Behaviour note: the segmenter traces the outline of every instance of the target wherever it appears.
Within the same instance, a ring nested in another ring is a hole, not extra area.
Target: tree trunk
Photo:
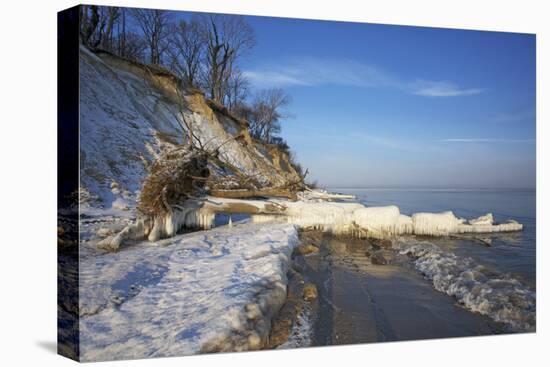
[[[286,189],[272,188],[267,188],[269,189],[251,190],[244,189],[240,190],[212,190],[210,193],[211,196],[223,198],[229,198],[240,199],[258,197],[280,197],[287,198],[291,200],[296,200],[297,198],[296,194],[290,190]]]

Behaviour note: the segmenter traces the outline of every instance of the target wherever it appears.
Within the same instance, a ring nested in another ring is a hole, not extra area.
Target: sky
[[[245,17],[256,33],[256,46],[242,57],[241,67],[255,89],[282,88],[293,97],[288,110],[293,117],[282,121],[282,135],[295,153],[298,161],[311,172],[308,179],[327,187],[422,187],[445,188],[535,188],[536,130],[536,104],[535,35],[479,31],[474,31],[261,17]]]

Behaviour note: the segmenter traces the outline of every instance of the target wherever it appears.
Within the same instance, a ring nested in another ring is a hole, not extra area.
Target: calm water
[[[460,257],[470,257],[478,263],[501,273],[510,275],[520,280],[530,288],[535,290],[536,264],[536,194],[534,190],[442,190],[388,189],[333,189],[332,191],[355,194],[359,201],[369,206],[397,205],[403,214],[411,215],[416,212],[437,212],[452,210],[456,216],[470,219],[489,213],[493,214],[495,221],[499,222],[513,219],[523,224],[525,229],[521,232],[493,234],[485,236],[492,239],[492,246],[488,247],[469,241],[442,239],[431,239],[430,241]]]

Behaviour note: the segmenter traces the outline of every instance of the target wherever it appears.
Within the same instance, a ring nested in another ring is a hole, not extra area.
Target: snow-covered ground
[[[102,254],[89,252],[80,262],[80,336],[82,357],[84,361],[185,355],[211,351],[235,351],[261,348],[268,335],[272,316],[276,314],[286,299],[287,272],[292,252],[298,241],[296,227],[290,224],[266,224],[238,223],[231,227],[221,227],[206,231],[180,235],[170,239],[153,243],[144,242],[123,248],[118,252]]]

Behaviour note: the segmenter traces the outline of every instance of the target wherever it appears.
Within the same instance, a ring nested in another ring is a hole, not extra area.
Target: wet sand
[[[316,285],[319,295],[317,303],[313,305],[313,324],[312,346],[377,342],[484,335],[499,333],[499,325],[484,316],[472,313],[456,305],[454,299],[432,288],[431,284],[413,269],[408,267],[405,259],[397,257],[393,250],[380,248],[375,245],[378,254],[382,254],[389,263],[385,265],[376,265],[371,262],[370,241],[351,239],[341,240],[323,235],[319,252],[295,259],[302,266],[304,277]]]

